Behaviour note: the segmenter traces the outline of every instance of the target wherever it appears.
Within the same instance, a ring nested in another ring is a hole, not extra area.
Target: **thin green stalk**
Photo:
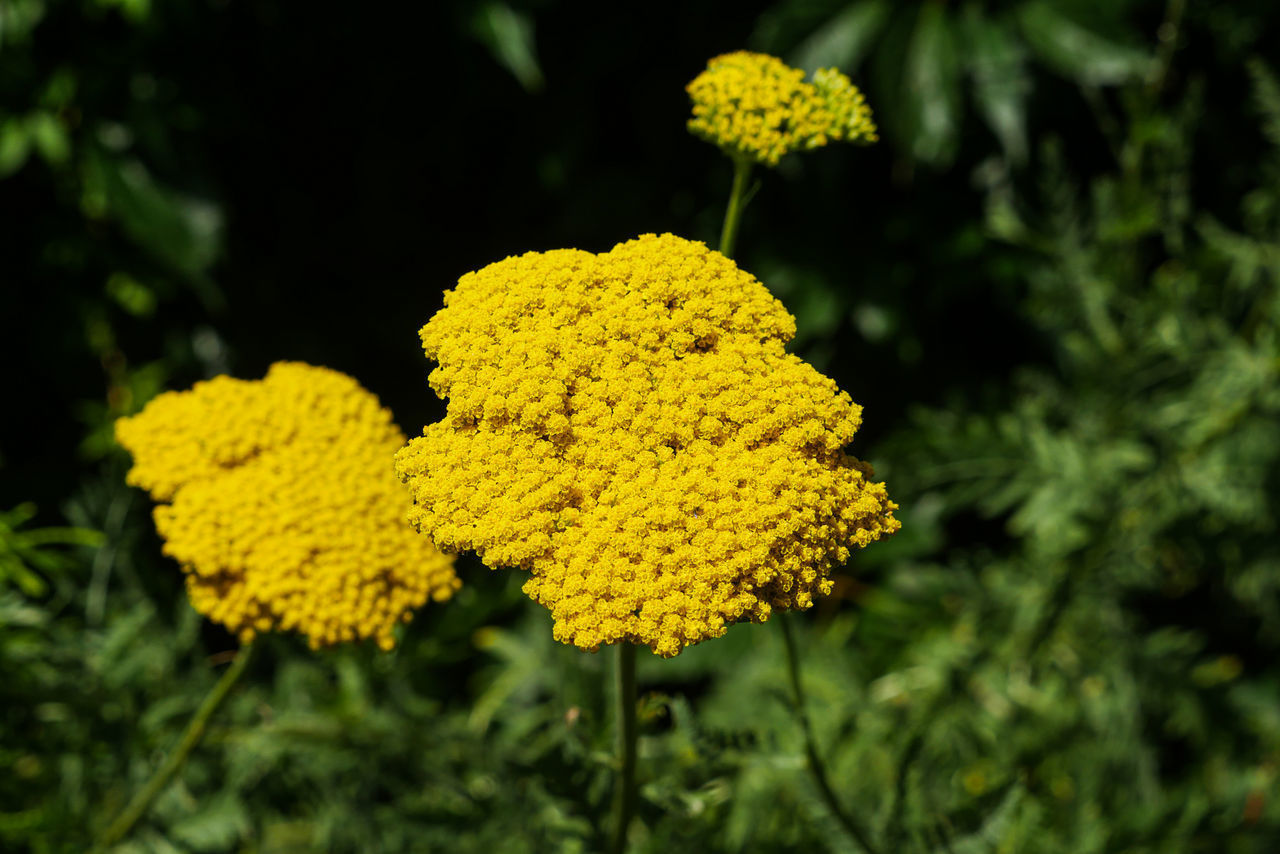
[[[1154,97],[1159,95],[1166,82],[1180,33],[1180,29],[1186,8],[1186,0],[1168,0],[1163,20],[1157,31],[1158,41],[1156,71],[1149,82],[1148,91]]]
[[[747,187],[752,165],[751,161],[743,157],[734,157],[734,175],[731,193],[723,225],[719,248],[720,252],[727,257],[732,257],[742,214],[748,200]]]
[[[613,832],[610,849],[613,854],[621,854],[625,851],[629,826],[634,812],[637,741],[637,730],[636,647],[632,643],[620,642],[617,647],[616,687],[617,691],[616,723],[618,772],[613,797]]]
[[[203,738],[209,720],[228,695],[245,670],[251,656],[252,643],[244,645],[190,720],[178,744],[143,787],[100,837],[96,850],[104,850],[124,838],[147,811],[154,801],[184,764],[188,756]]]
[[[804,736],[808,769],[828,807],[854,842],[869,854],[878,854],[877,849],[871,843],[867,834],[843,808],[830,784],[826,769],[818,751],[807,709],[800,673],[798,653],[790,622],[786,614],[779,614],[773,620],[779,624],[784,640],[790,685],[792,691],[794,708]]]

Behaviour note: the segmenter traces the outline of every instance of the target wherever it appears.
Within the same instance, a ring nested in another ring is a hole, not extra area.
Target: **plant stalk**
[[[752,165],[751,161],[744,157],[734,157],[734,175],[731,193],[725,217],[720,240],[719,251],[727,257],[732,257],[742,214],[747,202],[747,187]]]
[[[796,644],[788,615],[779,614],[773,618],[779,624],[784,640],[789,679],[795,712],[800,724],[804,738],[808,769],[828,807],[852,840],[869,854],[878,854],[876,847],[871,843],[867,834],[843,808],[830,784],[827,772],[817,748],[810,719],[807,712],[805,696],[800,676],[799,659]]]
[[[626,848],[628,831],[634,811],[637,743],[636,645],[623,641],[617,645],[616,680],[617,703],[616,712],[617,755],[618,766],[616,783],[613,795],[613,832],[610,849],[613,854],[623,854]]]
[[[188,756],[203,738],[210,718],[218,709],[242,675],[251,657],[252,646],[251,642],[243,645],[230,665],[204,700],[188,724],[177,746],[101,836],[95,850],[102,851],[124,838],[147,811],[154,801],[184,764]]]
[[[1158,96],[1166,83],[1176,48],[1186,7],[1186,0],[1168,0],[1163,20],[1157,32],[1157,39],[1159,43],[1157,50],[1156,70],[1149,83],[1148,90],[1153,97]]]

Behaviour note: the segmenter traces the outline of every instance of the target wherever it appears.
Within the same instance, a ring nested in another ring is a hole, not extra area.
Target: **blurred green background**
[[[793,156],[768,175],[748,210],[737,256],[798,316],[795,350],[831,375],[867,410],[854,452],[874,462],[902,507],[903,533],[854,557],[830,598],[797,618],[810,711],[839,796],[885,852],[1277,852],[1280,844],[1280,110],[1280,9],[1270,0],[1022,0],[1004,3],[794,0],[668,5],[466,2],[365,6],[217,0],[0,0],[0,334],[7,390],[0,436],[0,851],[82,852],[173,743],[236,643],[186,605],[179,567],[161,558],[145,495],[122,484],[127,461],[111,440],[111,422],[159,393],[224,371],[255,379],[276,359],[302,359],[351,373],[391,406],[408,434],[441,414],[415,334],[459,275],[516,252],[571,246],[596,251],[649,230],[714,241],[732,173],[725,157],[685,133],[686,84],[713,55],[747,46],[807,68],[836,64],[865,89],[883,131],[880,144]],[[424,609],[389,656],[364,646],[314,654],[293,637],[271,638],[191,761],[120,852],[597,851],[610,785],[609,658],[555,645],[548,615],[521,596],[518,577],[462,559],[465,587],[451,604]],[[776,628],[745,625],[666,662],[641,654],[641,794],[635,851],[854,851],[808,779]]]

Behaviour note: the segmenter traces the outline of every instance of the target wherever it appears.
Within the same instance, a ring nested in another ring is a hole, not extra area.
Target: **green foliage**
[[[466,851],[587,850],[595,820],[574,792],[578,780],[607,781],[607,733],[595,711],[567,718],[562,699],[582,690],[599,707],[599,676],[554,642],[543,619],[522,634],[535,642],[513,649],[488,622],[511,613],[521,595],[498,576],[480,577],[446,609],[428,609],[408,631],[399,651],[388,655],[368,646],[315,655],[293,639],[267,638],[242,685],[215,718],[202,746],[120,851],[356,851],[455,848]],[[42,600],[0,592],[1,755],[12,772],[1,781],[0,848],[82,852],[153,770],[218,676],[212,666],[234,642],[206,628],[184,601],[176,567],[155,565],[146,504],[115,479],[79,497],[70,512],[114,531],[112,546],[76,562],[61,562],[49,569],[50,593]],[[473,706],[454,692],[454,671],[486,656],[500,664],[488,692],[500,692],[501,728],[483,719],[484,697]],[[546,682],[510,680],[504,655],[516,652],[522,668],[534,660],[557,688],[553,697],[540,693]],[[111,590],[94,613],[98,587]],[[574,671],[590,680],[575,688]]]
[[[961,782],[976,795],[1004,784],[1019,792],[1000,839],[1014,849],[1176,851],[1266,851],[1280,828],[1280,812],[1271,801],[1280,731],[1264,700],[1280,688],[1273,662],[1280,635],[1280,557],[1275,519],[1280,453],[1280,183],[1270,168],[1242,204],[1243,233],[1196,209],[1188,194],[1189,139],[1201,113],[1194,97],[1175,114],[1136,113],[1122,151],[1123,171],[1094,178],[1086,192],[1066,170],[1060,146],[1046,146],[1040,203],[1020,209],[993,198],[990,225],[1028,251],[1026,314],[1053,346],[1047,363],[1017,371],[1008,403],[997,412],[923,411],[893,446],[921,500],[933,496],[957,530],[978,524],[977,515],[1004,521],[1011,545],[994,551],[983,545],[948,553],[950,567],[969,565],[970,592],[953,591],[957,639],[1003,638],[997,646],[979,645],[950,669],[921,655],[922,675],[895,685],[911,706],[926,708],[924,748],[917,753],[920,803],[946,803],[935,771],[955,769],[948,757],[973,756]],[[933,714],[957,717],[963,733],[929,746],[948,727]],[[1270,103],[1269,73],[1255,64],[1259,102]],[[963,692],[931,708],[931,688]]]
[[[784,0],[763,17],[753,39],[765,50],[782,51],[800,34],[808,34],[791,55],[792,62],[807,70],[833,65],[853,74],[867,73],[870,98],[892,144],[913,160],[942,167],[954,162],[960,145],[966,99],[971,103],[1010,161],[1019,165],[1026,159],[1029,98],[1033,92],[1032,62],[1086,90],[1143,81],[1158,71],[1157,58],[1142,45],[1148,39],[1136,32],[1124,32],[1122,13],[1138,4],[1132,1],[1104,6],[1088,0],[1025,0],[1012,4],[922,2],[894,4],[877,0],[831,3]]]
[[[101,535],[96,531],[72,527],[49,527],[32,530],[21,530],[36,516],[36,506],[26,503],[5,512],[0,512],[0,587],[11,584],[27,596],[40,597],[46,593],[47,585],[40,574],[64,570],[72,564],[73,558],[54,546],[80,546],[95,547],[101,545]]]
[[[544,86],[543,74],[537,58],[532,17],[527,14],[519,12],[506,3],[493,2],[484,4],[477,12],[473,26],[477,36],[488,48],[497,62],[509,71],[526,91],[539,92]]]

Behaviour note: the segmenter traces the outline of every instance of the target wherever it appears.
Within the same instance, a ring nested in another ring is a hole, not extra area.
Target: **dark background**
[[[133,138],[122,153],[140,158],[158,184],[214,204],[222,223],[213,258],[190,276],[188,259],[145,257],[118,222],[86,220],[76,205],[74,179],[50,175],[36,163],[5,180],[3,196],[8,287],[23,306],[14,311],[25,390],[51,408],[42,419],[5,419],[2,433],[14,495],[57,500],[77,477],[78,460],[53,449],[74,444],[82,431],[69,407],[103,395],[103,374],[84,345],[85,313],[104,312],[129,363],[168,359],[174,388],[208,373],[210,365],[174,358],[176,331],[208,326],[226,346],[218,366],[252,378],[277,359],[302,359],[349,372],[383,397],[406,427],[437,417],[415,335],[459,275],[511,254],[568,245],[598,252],[640,233],[666,231],[715,242],[731,171],[723,155],[680,130],[689,110],[683,87],[713,55],[744,46],[769,4],[530,5],[545,88],[527,92],[473,33],[482,8],[474,3],[410,4],[357,15],[319,8],[304,15],[276,4],[157,4],[141,23],[91,5],[51,4],[29,50],[10,49],[2,79],[16,101],[54,68],[78,69],[80,101],[64,117],[75,143],[95,147],[95,126],[122,122]],[[898,419],[908,402],[935,402],[959,385],[990,382],[1035,352],[1035,343],[1010,313],[997,261],[954,244],[975,240],[982,201],[964,167],[915,176],[915,166],[889,143],[858,150],[826,149],[787,163],[782,180],[770,174],[745,226],[741,257],[795,265],[846,300],[881,300],[905,328],[878,347],[859,340],[835,304],[815,307],[824,365],[869,411],[867,441]],[[123,268],[159,294],[159,322],[99,304],[103,280]],[[1052,90],[1029,103],[1029,121],[1069,128],[1090,121],[1079,99],[1065,99]],[[1095,131],[1081,127],[1074,163],[1084,172],[1101,167],[1106,151]],[[992,141],[974,127],[958,156],[971,162],[989,153]]]

